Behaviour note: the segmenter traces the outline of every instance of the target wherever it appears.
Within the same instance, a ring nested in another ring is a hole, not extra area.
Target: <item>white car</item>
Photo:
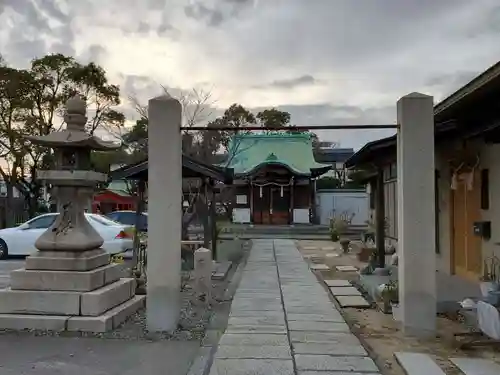
[[[0,230],[0,259],[4,259],[10,256],[21,256],[29,255],[37,251],[34,245],[39,236],[51,225],[57,217],[58,213],[48,213],[36,217],[19,226]],[[111,220],[104,216],[96,214],[85,213],[86,218],[101,236],[104,241],[102,248],[111,254],[124,253],[125,257],[132,252],[133,246],[133,239],[130,231],[126,230],[131,226],[121,224]]]

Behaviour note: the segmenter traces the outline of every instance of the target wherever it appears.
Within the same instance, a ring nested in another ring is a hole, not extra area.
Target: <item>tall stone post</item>
[[[211,277],[212,275],[212,254],[210,250],[206,248],[198,248],[194,253],[194,267],[195,289],[196,295],[199,300],[204,303],[209,305],[211,303],[212,283]]]
[[[397,158],[398,168],[397,183],[398,205],[398,240],[399,262],[398,266],[399,292],[399,301],[401,309],[403,330],[405,334],[426,337],[434,336],[436,329],[436,298],[435,199],[434,172],[435,168],[434,149],[434,130],[433,97],[418,93],[412,93],[401,98],[397,104],[397,117],[399,126],[397,137]]]
[[[182,107],[179,101],[169,96],[161,96],[149,100],[148,153],[148,214],[149,218],[148,223],[147,318],[147,326],[150,331],[172,331],[176,329],[181,307],[180,300],[181,245],[182,185],[181,124]]]

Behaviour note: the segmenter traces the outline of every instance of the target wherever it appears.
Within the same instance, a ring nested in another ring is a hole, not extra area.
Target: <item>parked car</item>
[[[116,211],[106,214],[107,217],[116,222],[126,225],[135,226],[136,222],[136,212],[128,210],[124,210],[120,211]],[[148,227],[148,213],[143,211],[140,215],[138,229],[141,231],[147,231]]]
[[[30,255],[36,251],[35,242],[38,238],[56,219],[58,213],[48,213],[36,217],[16,227],[4,229],[0,230],[0,259],[4,259],[10,256]],[[96,214],[85,213],[85,217],[101,236],[104,240],[102,248],[111,254],[124,253],[125,257],[132,252],[133,246],[133,240],[129,226],[114,221],[104,216]]]

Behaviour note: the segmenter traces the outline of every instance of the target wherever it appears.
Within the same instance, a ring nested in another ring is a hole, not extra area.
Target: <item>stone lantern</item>
[[[54,170],[39,171],[38,178],[52,185],[52,194],[56,197],[59,214],[54,222],[34,243],[39,252],[26,258],[26,267],[11,272],[11,287],[0,291],[0,329],[47,329],[57,331],[79,331],[102,332],[114,329],[128,316],[144,305],[144,296],[135,296],[135,280],[131,278],[121,278],[123,271],[119,264],[110,264],[110,255],[101,247],[103,240],[86,217],[85,210],[97,184],[107,180],[106,174],[91,171],[90,155],[92,150],[104,151],[117,149],[117,145],[103,140],[85,132],[86,116],[86,103],[78,96],[67,101],[65,119],[67,125],[66,129],[43,136],[31,136],[26,138],[34,144],[53,148],[56,163]]]
[[[38,179],[52,185],[52,195],[56,197],[59,215],[51,227],[39,237],[35,244],[36,248],[42,251],[82,252],[99,248],[103,243],[103,239],[85,218],[85,209],[93,195],[96,185],[107,180],[107,174],[92,171],[90,159],[92,150],[101,151],[115,150],[121,146],[113,143],[104,141],[97,137],[85,132],[86,116],[86,104],[80,97],[75,97],[67,101],[67,110],[65,115],[66,129],[43,136],[31,136],[26,138],[34,144],[54,149],[55,169],[38,172]]]

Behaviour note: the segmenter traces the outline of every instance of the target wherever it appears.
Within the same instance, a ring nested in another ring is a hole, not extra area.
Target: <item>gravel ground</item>
[[[228,284],[236,268],[236,264],[233,264],[225,280],[213,280],[213,301],[212,306],[207,306],[196,299],[193,288],[194,282],[191,272],[182,272],[183,285],[181,290],[182,304],[178,328],[174,333],[161,332],[149,333],[146,327],[146,319],[145,308],[139,311],[133,315],[117,329],[113,331],[104,333],[66,332],[45,331],[37,330],[24,330],[20,331],[6,330],[0,330],[0,336],[11,335],[57,336],[70,337],[95,337],[107,339],[148,340],[177,340],[181,341],[192,340],[200,340],[204,337],[205,330],[209,321],[212,316],[212,312],[221,299]]]

